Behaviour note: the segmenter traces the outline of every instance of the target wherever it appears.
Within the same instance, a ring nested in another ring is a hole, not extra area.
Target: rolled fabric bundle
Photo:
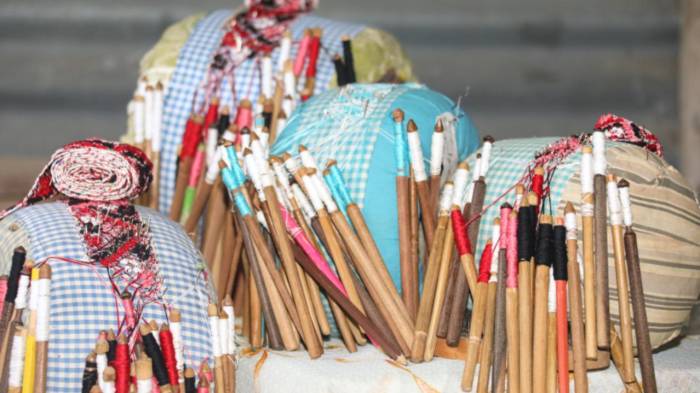
[[[604,132],[607,140],[605,152],[608,173],[628,180],[635,229],[637,233],[642,276],[652,347],[657,348],[680,334],[700,293],[700,263],[696,257],[700,252],[700,210],[692,188],[680,173],[663,159],[661,146],[652,134],[626,119],[610,115],[602,116],[595,128]],[[497,216],[499,203],[515,200],[515,184],[524,181],[523,176],[528,167],[532,170],[534,156],[545,153],[555,160],[563,157],[553,172],[548,170],[544,177],[549,180],[549,200],[539,207],[544,213],[562,217],[567,201],[573,202],[577,212],[581,211],[581,179],[580,170],[582,137],[547,138],[537,138],[501,140],[494,143],[491,154],[491,164],[485,180],[489,186],[484,203],[486,209],[481,222],[490,222]],[[620,330],[614,262],[613,243],[608,242],[608,260],[611,319]],[[480,230],[476,252],[480,253],[488,240],[490,225],[483,225]],[[475,159],[473,155],[468,160],[471,166]],[[578,240],[582,241],[582,231],[578,232]],[[581,215],[577,226],[581,227]]]
[[[11,251],[22,244],[36,271],[50,267],[50,283],[36,296],[49,298],[36,303],[37,314],[48,313],[47,317],[37,319],[36,342],[48,347],[45,363],[36,361],[36,375],[45,375],[45,384],[51,392],[72,392],[81,390],[85,358],[95,346],[96,339],[112,328],[121,337],[136,338],[139,320],[168,323],[167,309],[176,309],[181,313],[180,332],[184,342],[187,364],[195,364],[212,357],[206,307],[215,298],[199,253],[179,225],[148,208],[136,208],[130,203],[147,189],[151,180],[150,163],[143,152],[129,145],[93,139],[71,143],[58,150],[39,177],[26,198],[0,214],[0,274],[9,272]],[[36,204],[51,199],[55,202]]]
[[[351,82],[353,77],[359,82],[396,81],[415,81],[410,63],[394,37],[382,31],[365,26],[326,19],[313,15],[317,2],[280,0],[269,2],[255,0],[235,10],[221,10],[189,17],[168,28],[159,42],[142,58],[139,80],[134,97],[127,109],[129,119],[125,141],[148,145],[149,134],[157,143],[150,157],[159,155],[157,195],[159,210],[169,211],[173,197],[178,150],[182,142],[186,122],[192,113],[205,114],[213,98],[218,98],[218,109],[229,108],[235,110],[244,99],[253,103],[255,129],[265,116],[261,98],[274,102],[275,110],[282,109],[288,118],[292,109],[311,94],[317,94],[331,87]],[[162,101],[148,99],[150,86],[157,92],[159,84],[164,90]],[[159,112],[150,116],[156,118],[155,124],[148,119],[151,112]],[[274,125],[271,135],[275,135]]]
[[[477,131],[467,115],[447,97],[418,84],[374,84],[370,85],[354,84],[340,89],[330,90],[311,99],[297,110],[277,140],[271,147],[271,154],[278,155],[287,152],[296,152],[299,145],[304,145],[319,164],[324,165],[329,160],[336,160],[352,199],[360,208],[395,285],[400,288],[399,242],[395,178],[397,170],[394,133],[395,121],[391,113],[400,108],[405,114],[405,123],[412,119],[418,130],[424,161],[430,162],[433,130],[437,121],[441,119],[444,128],[445,150],[442,160],[443,180],[452,173],[458,162],[478,147]]]

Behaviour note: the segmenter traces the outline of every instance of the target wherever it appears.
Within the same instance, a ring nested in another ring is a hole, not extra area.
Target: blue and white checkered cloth
[[[319,165],[323,165],[330,159],[336,160],[343,173],[344,180],[352,199],[361,207],[363,206],[369,171],[376,140],[383,133],[382,126],[396,98],[413,89],[426,88],[415,84],[373,84],[371,85],[349,85],[343,89],[328,91],[305,103],[302,111],[296,111],[290,122],[298,122],[292,134],[282,133],[273,148],[272,153],[277,155],[289,151],[294,154],[298,145],[304,144],[316,159]],[[393,135],[385,135],[388,139],[393,140]]]
[[[233,12],[229,10],[220,10],[212,13],[199,22],[183,47],[179,55],[175,70],[168,85],[164,100],[162,137],[160,194],[159,209],[163,212],[169,211],[173,195],[176,176],[178,146],[180,145],[185,124],[191,113],[195,92],[204,79],[212,55],[217,48],[225,32],[225,23],[232,17]],[[323,29],[321,41],[322,48],[318,58],[315,94],[326,90],[335,74],[332,56],[342,51],[341,36],[346,35],[353,37],[365,28],[364,26],[344,23],[309,15],[302,15],[293,22],[290,29],[294,41],[301,39],[305,28],[319,27]],[[256,61],[249,60],[235,69],[235,87],[238,99],[247,98],[254,102],[259,94],[259,66]],[[222,88],[221,105],[228,105],[232,108],[237,107],[232,101],[231,88]],[[276,65],[279,51],[275,50],[271,55],[272,63]],[[296,44],[292,49],[291,57],[295,58]],[[230,86],[230,81],[226,79],[223,83]],[[198,94],[198,99],[203,99],[202,94]]]
[[[559,139],[550,137],[515,139],[497,141],[493,144],[488,172],[485,177],[486,185],[486,193],[484,201],[484,206],[490,205],[507,190],[512,187],[519,181],[534,158],[535,154]],[[558,167],[550,184],[551,207],[553,213],[557,214],[565,186],[573,175],[579,171],[580,157],[580,150],[569,155]],[[480,262],[480,256],[487,241],[491,239],[491,229],[495,218],[500,215],[500,205],[505,202],[515,203],[515,189],[513,189],[501,199],[486,211],[480,222],[476,251],[476,262]],[[474,168],[476,154],[481,152],[481,148],[467,159],[471,168]],[[549,214],[549,202],[545,207]]]
[[[100,330],[116,329],[116,305],[105,269],[98,265],[87,267],[51,258],[58,257],[87,261],[86,250],[76,222],[64,203],[57,202],[27,207],[16,212],[0,222],[0,256],[4,259],[1,265],[6,273],[10,266],[7,260],[15,247],[22,245],[28,250],[28,257],[38,262],[46,260],[52,268],[52,276],[50,298],[50,320],[48,374],[47,386],[49,392],[75,392],[80,390],[85,358],[93,349]],[[201,257],[179,225],[150,209],[138,208],[142,220],[150,225],[152,236],[152,245],[159,263],[160,273],[164,279],[166,301],[181,311],[183,340],[185,344],[185,360],[188,365],[196,367],[202,360],[211,356],[207,309],[212,289],[200,273]],[[162,307],[150,304],[144,311],[144,319],[166,322],[166,316]],[[124,311],[120,304],[120,314],[123,319]]]

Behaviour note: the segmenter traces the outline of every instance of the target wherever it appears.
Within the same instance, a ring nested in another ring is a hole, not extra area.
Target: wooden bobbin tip
[[[116,377],[116,373],[114,368],[110,366],[107,366],[103,372],[103,377],[104,381],[108,382],[112,382],[114,381]]]
[[[406,126],[407,132],[415,132],[419,129],[418,128],[416,124],[413,119],[409,119]]]
[[[95,352],[98,354],[104,354],[108,352],[109,350],[109,344],[107,340],[105,339],[98,339],[95,346]]]
[[[538,221],[542,224],[552,224],[552,216],[546,214],[542,214],[540,217],[540,221]]]
[[[517,183],[515,188],[516,194],[517,195],[523,195],[525,191],[524,185],[521,183]]]
[[[534,168],[534,174],[537,175],[544,175],[544,171],[545,173],[543,166],[542,166],[539,165]]]
[[[565,213],[576,213],[575,207],[574,206],[571,202],[567,202],[565,208]]]
[[[444,130],[442,119],[438,119],[435,124],[434,128],[434,132],[438,133],[442,133]]]
[[[629,183],[626,179],[622,178],[624,179],[620,179],[618,183],[618,188],[627,188],[631,185]]]
[[[226,295],[223,300],[222,303],[223,306],[233,306],[233,302],[232,298],[230,294],[226,294]]]
[[[210,303],[207,308],[208,316],[210,317],[217,316],[218,318],[218,306],[214,303]]]
[[[151,333],[153,331],[148,323],[142,323],[139,327],[139,331],[142,336],[145,336]],[[120,335],[120,339],[122,336],[123,335]]]
[[[582,148],[582,153],[585,154],[592,154],[593,149],[591,145],[583,145]]]
[[[392,112],[392,116],[395,122],[402,122],[404,118],[404,112],[399,107]]]

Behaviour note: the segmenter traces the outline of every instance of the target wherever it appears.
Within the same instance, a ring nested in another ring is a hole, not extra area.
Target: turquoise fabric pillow
[[[278,155],[288,151],[295,156],[300,143],[308,148],[321,167],[330,159],[337,160],[353,200],[360,206],[395,284],[400,288],[400,275],[395,181],[396,167],[394,152],[394,121],[391,115],[395,108],[403,109],[407,120],[412,118],[418,126],[424,157],[429,160],[433,129],[438,116],[445,115],[453,117],[452,127],[446,131],[446,143],[454,152],[455,160],[447,165],[456,165],[457,159],[462,160],[478,148],[479,142],[478,132],[469,118],[451,99],[422,85],[414,84],[356,84],[322,93],[297,108],[286,127],[271,148],[271,154]],[[447,135],[454,135],[453,140]]]

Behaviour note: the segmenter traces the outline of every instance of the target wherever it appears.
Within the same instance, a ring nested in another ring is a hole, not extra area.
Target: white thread
[[[144,136],[145,140],[149,141],[152,139],[154,122],[153,116],[154,110],[153,103],[154,105],[153,94],[154,91],[152,87],[148,87],[143,95],[144,119]]]
[[[114,381],[104,382],[104,386],[102,389],[102,393],[115,393],[115,383]]]
[[[407,136],[409,151],[411,159],[411,165],[413,169],[416,182],[424,181],[428,179],[425,170],[425,165],[423,159],[423,155],[421,146],[419,133],[416,131],[412,132],[407,132]]]
[[[51,279],[45,278],[37,281],[37,298],[36,311],[37,309],[36,318],[36,325],[35,336],[37,342],[46,342],[49,338],[49,324],[50,302],[50,287]]]
[[[18,286],[18,290],[15,302],[15,308],[19,310],[23,309],[27,307],[27,303],[29,290],[29,284],[30,280],[29,276],[25,274],[21,274],[19,280]]]
[[[148,82],[146,77],[144,76],[137,81],[137,86],[134,94],[139,96],[143,96],[143,94],[145,94],[147,83]]]
[[[439,204],[440,213],[444,213],[449,212],[451,207],[451,203],[455,189],[454,185],[450,183],[446,183],[443,189]]]
[[[38,292],[39,289],[38,280],[31,279],[31,283],[29,289],[29,297],[28,308],[31,312],[37,310]]]
[[[24,367],[25,343],[26,343],[24,335],[15,335],[13,338],[13,342],[9,364],[9,373],[8,384],[10,388],[14,387],[18,388],[22,386],[22,382]]]
[[[472,180],[475,181],[479,180],[479,179],[481,175],[482,159],[481,157],[476,157],[474,167],[472,173]]]
[[[269,154],[269,133],[260,131],[256,133],[259,139],[260,144],[264,151],[266,158]]]
[[[593,193],[593,158],[591,153],[587,153],[583,152],[581,156],[581,165],[580,169],[581,173],[581,193],[586,194]]]
[[[299,153],[299,157],[303,166],[308,168],[312,168],[317,170],[318,172],[318,167],[315,159],[311,154],[309,150],[301,150]]]
[[[206,156],[206,163],[208,167],[216,163],[215,161],[215,155],[217,150],[218,140],[218,134],[216,128],[211,128],[207,131],[206,138],[205,148]]]
[[[228,351],[227,354],[231,355],[235,354],[236,349],[235,336],[235,314],[233,306],[223,306],[223,310],[228,314],[227,325],[226,329],[228,330],[228,342],[227,347]]]
[[[96,357],[97,381],[99,386],[104,392],[104,388],[105,382],[103,373],[107,366],[107,358],[106,354],[97,354]]]
[[[552,274],[549,275],[548,298],[548,312],[551,313],[556,312],[556,284]]]
[[[277,181],[283,189],[287,195],[291,195],[291,191],[290,184],[288,178],[287,173],[283,165],[278,162],[272,162],[272,168],[275,174]]]
[[[332,213],[338,210],[338,208],[328,188],[323,179],[319,176],[314,176],[314,182],[317,188],[315,188],[329,213]]]
[[[161,143],[162,139],[161,135],[162,119],[163,104],[164,94],[163,89],[157,86],[155,90],[154,97],[154,108],[153,112],[154,118],[154,123],[152,133],[152,140],[151,147],[153,152],[160,152],[161,148]]]
[[[630,227],[632,226],[632,216],[630,196],[629,191],[629,187],[619,187],[619,195],[621,203],[622,209],[623,221],[625,226]]]
[[[488,141],[485,141],[482,148],[481,155],[481,167],[479,173],[480,176],[486,176],[489,168],[490,162],[489,164],[492,147],[492,143]]]
[[[236,135],[232,132],[229,130],[227,130],[223,133],[222,138],[224,140],[230,142],[234,142],[236,138]]]
[[[141,379],[137,380],[137,393],[152,393],[152,380],[153,379],[150,378],[146,379]]]
[[[594,215],[594,205],[589,203],[582,203],[581,206],[581,215],[584,216],[589,217]]]
[[[292,156],[290,156],[284,163],[285,168],[290,172],[288,173],[294,174],[299,170],[300,166],[300,165],[296,158]]]
[[[265,154],[265,150],[259,140],[255,140],[251,139],[250,145],[250,149],[253,153],[253,155],[258,164],[258,168],[260,169],[260,173],[262,174],[270,172],[270,165],[267,161],[267,157]]]
[[[262,76],[261,91],[262,95],[266,98],[272,98],[273,94],[272,83],[272,59],[268,56],[263,56],[261,62],[261,78]]]
[[[607,164],[605,154],[605,133],[598,131],[593,132],[591,139],[593,148],[593,169],[595,174],[606,175],[606,170]]]
[[[246,154],[244,157],[244,164],[249,177],[250,177],[259,195],[263,195],[263,187],[260,169],[258,166],[258,163],[253,154]]]
[[[287,119],[285,118],[281,118],[280,116],[277,121],[277,131],[278,135],[281,135],[287,124]]]
[[[285,63],[289,58],[291,50],[291,38],[289,35],[285,34],[280,41],[278,60],[277,65],[277,71],[281,73],[284,71],[284,67]]]
[[[231,352],[228,347],[229,341],[228,318],[224,318],[220,317],[219,320],[219,325],[218,329],[222,355],[223,354],[227,354]]]
[[[140,144],[144,142],[145,135],[144,122],[144,116],[145,108],[143,96],[135,97],[136,98],[132,101],[133,109],[133,115],[134,137],[134,143]]]
[[[323,209],[323,202],[316,188],[315,183],[311,177],[307,175],[303,175],[303,181],[305,185],[306,191],[311,203],[316,211]]]
[[[283,76],[284,90],[284,95],[289,96],[296,97],[296,81],[293,72],[290,70],[286,72],[285,71]]]
[[[293,111],[295,107],[295,103],[293,98],[292,98],[288,96],[283,99],[281,106],[282,111],[289,117]]]
[[[490,269],[490,275],[489,282],[498,282],[499,261],[499,257],[500,249],[499,245],[500,235],[500,225],[493,222],[492,227],[492,250],[493,250]]]
[[[464,199],[464,195],[466,191],[468,179],[469,174],[467,170],[463,168],[459,168],[455,171],[453,179],[454,185],[454,190],[452,194],[452,204],[455,205],[461,206],[462,200]]]
[[[210,185],[214,183],[219,174],[220,170],[219,166],[219,162],[225,155],[225,149],[222,145],[217,147],[212,158],[212,161],[207,168],[207,171],[205,175],[205,182]]]
[[[622,220],[620,198],[617,185],[614,181],[607,181],[607,191],[608,209],[610,221],[610,225],[622,225]]]
[[[567,231],[566,236],[567,240],[577,240],[577,219],[575,213],[571,212],[565,214],[565,226]]]
[[[287,211],[291,211],[292,209],[290,202],[287,196],[280,188],[270,184],[273,188],[277,196],[278,201],[282,204]],[[271,179],[272,179],[272,175],[267,175],[265,176]]]
[[[218,316],[209,316],[210,335],[211,339],[212,353],[214,357],[218,357],[222,355],[221,350],[221,346],[219,330],[219,320]]]
[[[316,212],[308,199],[298,184],[294,183],[291,187],[292,187],[292,191],[294,195],[295,199],[308,220],[312,219],[316,216]]]
[[[445,143],[444,138],[444,132],[433,132],[431,144],[430,171],[431,176],[436,176],[440,175],[442,166],[444,147]]]
[[[459,153],[457,150],[457,146],[455,125],[458,121],[454,114],[450,112],[445,112],[437,117],[437,121],[441,121],[443,126],[443,134],[444,136],[442,160],[442,182],[444,182],[452,172],[457,165],[459,158]]]
[[[259,210],[256,213],[256,218],[261,225],[267,230],[269,230],[269,227],[266,221],[266,219],[263,212]]]
[[[180,322],[172,322],[171,320],[170,328],[172,335],[175,352],[177,369],[182,370],[184,366],[184,344],[182,339],[181,324]],[[182,376],[179,377],[182,379]]]
[[[249,148],[251,139],[249,132],[244,134],[240,134],[241,136],[241,150],[244,150],[245,148]]]

